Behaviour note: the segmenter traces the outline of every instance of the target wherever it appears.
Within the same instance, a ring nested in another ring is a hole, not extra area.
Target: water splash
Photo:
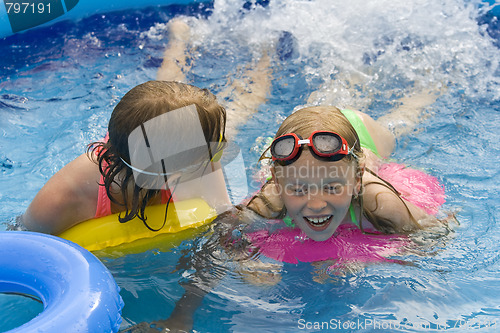
[[[275,45],[284,31],[294,37],[297,57],[294,61],[300,64],[307,81],[312,85],[323,84],[315,101],[326,101],[333,104],[365,106],[371,103],[375,97],[399,97],[415,87],[432,87],[438,89],[444,86],[459,89],[469,97],[499,99],[498,60],[500,53],[493,40],[486,31],[487,27],[477,23],[481,15],[478,1],[465,3],[459,0],[398,2],[383,0],[370,2],[355,0],[349,2],[321,0],[311,1],[271,1],[268,6],[255,5],[249,10],[243,9],[244,1],[215,1],[212,15],[205,19],[189,18],[194,29],[195,44],[209,53],[218,53],[229,58],[244,52],[257,58],[262,49]]]

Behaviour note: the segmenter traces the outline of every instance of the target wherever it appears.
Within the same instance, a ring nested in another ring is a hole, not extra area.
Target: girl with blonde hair
[[[408,233],[422,228],[421,221],[429,222],[428,215],[425,211],[402,197],[392,185],[377,175],[380,152],[395,144],[390,139],[390,133],[381,126],[369,130],[364,121],[368,116],[359,112],[344,110],[329,106],[317,106],[300,109],[288,117],[280,127],[271,146],[262,155],[261,160],[270,151],[272,160],[271,167],[272,177],[249,202],[247,206],[263,217],[284,219],[290,225],[295,224],[311,238],[315,240],[324,240],[329,238],[341,223],[353,223],[363,230],[375,230],[385,233]]]

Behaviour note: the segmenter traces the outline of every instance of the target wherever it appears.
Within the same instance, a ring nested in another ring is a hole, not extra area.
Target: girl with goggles
[[[271,167],[272,176],[259,192],[247,204],[248,208],[267,218],[281,218],[290,226],[300,228],[308,238],[317,241],[324,241],[332,237],[340,224],[354,224],[364,231],[389,233],[407,233],[423,228],[422,220],[436,222],[436,218],[430,218],[426,211],[401,197],[400,193],[389,183],[377,175],[377,169],[381,162],[377,152],[383,150],[381,137],[387,138],[389,131],[381,126],[377,127],[373,126],[374,121],[366,115],[349,110],[341,111],[335,107],[319,106],[305,108],[297,111],[284,120],[269,148],[263,153],[262,160],[270,150],[272,162]],[[365,125],[365,121],[372,122],[371,126]]]

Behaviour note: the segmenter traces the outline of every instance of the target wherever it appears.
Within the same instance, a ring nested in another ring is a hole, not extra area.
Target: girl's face
[[[308,149],[304,149],[299,159],[288,166],[275,166],[273,172],[279,192],[289,215],[300,229],[310,238],[316,241],[323,241],[329,239],[346,217],[353,196],[359,192],[360,182],[355,176],[355,163],[344,160],[333,162],[321,161],[312,156]]]

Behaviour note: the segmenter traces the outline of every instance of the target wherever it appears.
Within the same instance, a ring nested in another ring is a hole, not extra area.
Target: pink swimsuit
[[[107,195],[105,187],[99,184],[98,197],[96,212],[94,218],[97,218],[110,215],[112,214],[111,207],[111,201]],[[166,204],[170,197],[170,190],[161,190],[161,203]],[[101,174],[100,184],[103,184],[104,178]]]

